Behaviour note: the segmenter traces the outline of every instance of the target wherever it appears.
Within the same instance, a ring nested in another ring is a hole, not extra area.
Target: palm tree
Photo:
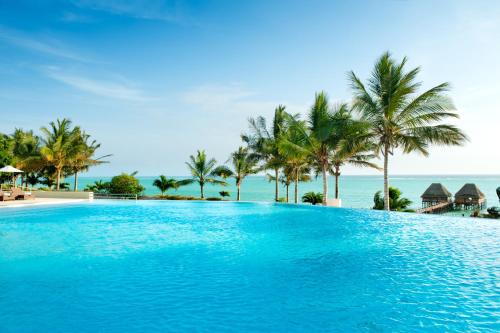
[[[283,165],[283,156],[279,153],[278,144],[280,138],[286,131],[286,119],[289,115],[286,111],[286,107],[280,104],[275,110],[272,124],[272,128],[268,129],[265,117],[260,116],[256,118],[250,118],[249,120],[250,134],[242,134],[242,139],[249,147],[252,151],[254,155],[264,162],[264,169],[271,169],[274,171],[275,187],[275,201],[279,202],[279,172]]]
[[[278,178],[278,182],[284,186],[285,190],[285,200],[288,204],[289,200],[289,187],[293,181],[292,177],[291,170],[288,166],[284,166],[281,171]],[[277,178],[273,175],[268,173],[266,173],[266,177],[268,181],[268,182],[272,182],[275,183],[276,179]],[[282,201],[282,198],[280,198],[279,201]]]
[[[219,195],[223,198],[231,196],[229,195],[231,194],[227,191],[223,191],[225,190],[221,191],[220,190]]]
[[[78,173],[86,171],[90,168],[89,167],[105,163],[108,163],[102,159],[112,156],[110,154],[95,158],[94,157],[96,150],[100,148],[101,145],[95,140],[90,141],[90,136],[84,132],[80,132],[78,138],[76,138],[75,147],[74,153],[69,162],[69,168],[70,172],[74,174],[74,186],[73,190],[76,191],[78,190]]]
[[[80,131],[79,127],[71,128],[71,121],[68,119],[57,120],[56,123],[52,122],[49,124],[51,128],[42,127],[41,130],[44,135],[42,141],[44,145],[40,151],[43,159],[48,166],[54,166],[56,178],[56,190],[60,190],[60,182],[63,168],[68,166],[71,160],[76,154],[79,148]]]
[[[302,202],[306,203],[310,203],[313,205],[315,205],[323,202],[323,196],[319,191],[318,193],[312,192],[308,192],[304,194],[302,198]]]
[[[287,139],[282,141],[281,145],[281,149],[291,152],[296,151],[295,154],[307,156],[313,163],[318,172],[322,174],[323,188],[322,200],[324,205],[326,205],[328,196],[328,173],[331,168],[331,158],[333,153],[346,138],[346,131],[351,121],[347,104],[339,104],[330,109],[327,95],[323,91],[316,94],[314,103],[309,112],[307,123],[297,120],[291,120],[292,125],[295,138],[293,140]]]
[[[34,134],[32,130],[28,131],[24,131],[21,129],[16,128],[10,138],[11,144],[11,152],[12,160],[11,162],[16,168],[21,169],[25,172],[21,176],[22,180],[20,185],[25,185],[25,176],[29,173],[39,171],[42,167],[39,162],[40,146],[40,138]]]
[[[366,167],[373,168],[379,170],[383,170],[374,163],[369,161],[377,157],[373,152],[373,144],[368,142],[363,142],[357,144],[349,145],[340,149],[333,154],[331,162],[332,168],[331,173],[335,178],[335,199],[339,199],[339,178],[341,174],[341,168],[343,165],[350,164],[359,167]]]
[[[99,181],[94,181],[94,183],[92,184],[88,184],[85,188],[84,190],[86,191],[90,191],[100,193],[104,193],[108,191],[110,186],[110,184],[109,182],[105,182],[102,180],[97,180]]]
[[[232,164],[233,170],[226,166],[220,166],[216,168],[212,173],[224,178],[231,177],[235,179],[237,190],[237,196],[236,200],[240,202],[240,196],[241,184],[245,177],[249,175],[257,173],[260,170],[257,167],[258,160],[255,155],[249,153],[248,148],[240,147],[239,146],[238,150],[232,153],[229,160],[230,160]]]
[[[364,121],[351,118],[348,118],[344,123],[344,127],[342,131],[344,134],[343,139],[334,147],[330,164],[331,168],[330,172],[335,178],[335,199],[339,199],[339,178],[341,174],[341,167],[348,164],[358,167],[367,167],[381,170],[375,163],[369,162],[377,156],[373,153],[376,147],[372,140],[372,135],[369,130],[370,124]],[[351,117],[351,111],[347,114]]]
[[[30,185],[31,187],[32,188],[40,182],[40,174],[33,172],[25,174],[27,175],[25,179],[26,185]]]
[[[412,203],[412,201],[406,198],[401,197],[402,193],[399,189],[394,187],[390,187],[389,189],[390,207],[392,211],[413,212],[414,210],[408,208]],[[384,210],[385,208],[384,200],[381,195],[381,191],[377,191],[374,196],[374,205],[373,209],[378,210]]]
[[[167,190],[171,189],[175,189],[177,190],[182,184],[177,181],[176,179],[172,178],[168,178],[164,175],[160,175],[159,178],[155,179],[153,183],[153,186],[157,187],[161,192],[162,197]]]
[[[280,151],[284,157],[287,172],[290,178],[294,183],[294,203],[298,203],[298,185],[299,181],[309,181],[310,179],[309,175],[311,162],[311,157],[305,145],[307,141],[303,140],[306,135],[307,137],[307,127],[305,122],[292,117],[288,117],[287,120],[288,123],[287,130],[281,138],[278,146]],[[288,201],[288,194],[287,196],[287,203]]]
[[[428,156],[428,148],[430,144],[447,145],[462,145],[467,140],[467,136],[456,126],[440,123],[443,119],[459,117],[454,111],[453,101],[444,94],[449,90],[449,83],[442,83],[420,94],[416,94],[422,83],[415,80],[421,68],[416,68],[405,72],[406,56],[399,64],[392,58],[389,52],[385,52],[377,61],[371,76],[366,87],[352,70],[349,75],[351,84],[354,94],[354,108],[360,112],[363,119],[370,123],[372,132],[376,139],[378,155],[382,154],[384,161],[384,210],[390,210],[389,184],[388,176],[389,158],[397,148],[402,148],[404,154],[416,151]]]
[[[224,186],[228,184],[224,181],[219,180],[215,178],[217,175],[213,174],[217,163],[215,159],[208,159],[204,150],[198,150],[196,156],[190,155],[190,161],[186,163],[191,173],[192,178],[179,181],[180,185],[186,185],[191,183],[196,182],[200,185],[200,190],[201,198],[204,199],[204,187],[206,183],[217,184]]]

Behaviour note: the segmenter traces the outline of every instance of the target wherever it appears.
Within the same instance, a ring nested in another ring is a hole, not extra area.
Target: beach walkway
[[[40,205],[47,205],[68,204],[89,201],[85,199],[70,199],[48,198],[34,198],[36,199],[24,200],[2,201],[0,203],[0,208],[17,207],[35,206]]]
[[[446,212],[452,209],[454,205],[453,202],[443,202],[438,204],[419,209],[416,210],[416,213],[423,214],[437,214],[441,213]]]

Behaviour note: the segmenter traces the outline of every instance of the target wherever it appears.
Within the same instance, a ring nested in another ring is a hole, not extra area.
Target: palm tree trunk
[[[384,159],[384,210],[390,211],[389,190],[388,169],[388,163],[389,145],[386,143],[384,147],[384,153],[383,151]]]
[[[237,183],[237,201],[240,201],[240,188],[241,184],[239,183]]]
[[[74,180],[74,191],[75,193],[78,189],[78,173],[76,170]]]
[[[326,163],[323,163],[322,165],[322,169],[323,187],[323,205],[327,206],[326,205],[327,203],[328,187],[327,180],[328,182],[327,175],[327,167]]]
[[[296,172],[295,176],[295,180],[294,197],[294,203],[297,204],[298,202],[298,181],[299,183],[298,176],[298,172]]]
[[[275,170],[275,201],[278,202],[279,200],[279,170],[277,167]]]
[[[59,191],[60,187],[60,183],[61,169],[57,169],[56,184],[56,191]]]
[[[339,197],[339,181],[340,171],[338,166],[336,166],[335,169],[335,199],[338,199]]]
[[[204,184],[200,184],[200,187],[201,199],[204,199]]]
[[[286,187],[286,201],[288,204],[289,200],[289,185],[287,182]]]

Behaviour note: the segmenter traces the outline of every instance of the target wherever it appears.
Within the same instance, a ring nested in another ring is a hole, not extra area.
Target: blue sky
[[[276,104],[285,104],[291,112],[307,112],[316,91],[325,90],[333,101],[349,101],[351,96],[345,72],[353,70],[363,78],[367,77],[376,58],[389,49],[398,59],[408,55],[410,66],[422,66],[421,78],[424,89],[448,80],[453,87],[451,94],[462,118],[457,122],[472,139],[462,148],[432,148],[430,157],[396,154],[391,163],[392,174],[451,174],[499,173],[498,139],[500,96],[500,42],[500,3],[493,1],[226,1],[124,1],[74,0],[70,1],[0,1],[0,132],[12,132],[15,127],[37,130],[56,118],[68,117],[102,143],[101,154],[113,153],[112,163],[92,169],[89,175],[110,175],[123,171],[139,170],[141,175],[186,175],[185,160],[198,149],[204,149],[222,163],[240,143],[239,134],[245,130],[247,117],[260,115],[271,116]],[[377,171],[347,168],[345,174],[373,174]]]

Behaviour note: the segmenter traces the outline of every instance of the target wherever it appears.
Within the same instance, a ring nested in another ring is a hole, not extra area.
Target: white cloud
[[[101,80],[93,79],[65,72],[56,67],[48,67],[44,69],[44,73],[51,78],[67,85],[82,91],[96,95],[108,98],[131,101],[147,101],[152,99],[146,96],[143,91],[122,80],[118,82],[117,81]]]
[[[61,58],[65,58],[70,60],[74,60],[82,62],[87,62],[88,60],[83,57],[68,50],[58,42],[53,40],[51,42],[38,40],[24,36],[18,32],[8,29],[0,27],[0,40],[19,47],[29,50]]]

